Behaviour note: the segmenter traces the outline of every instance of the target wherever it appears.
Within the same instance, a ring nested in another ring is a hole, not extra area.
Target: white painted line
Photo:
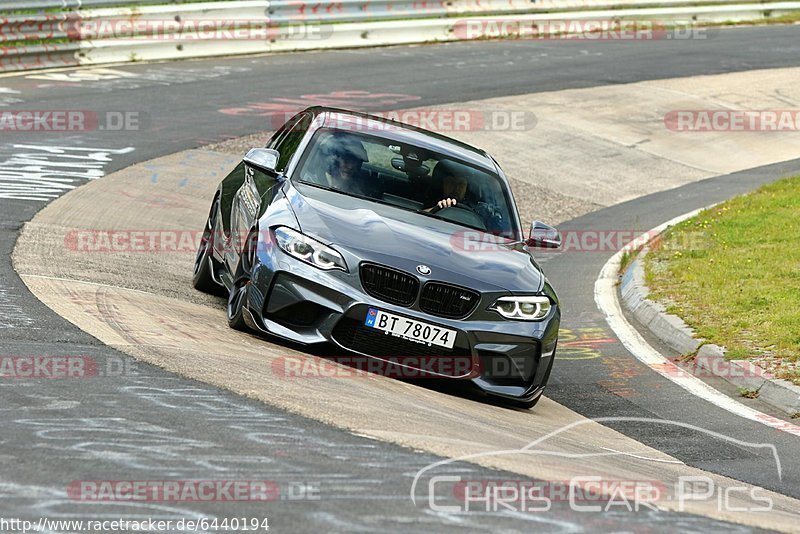
[[[85,181],[93,180],[105,176],[105,167],[112,162],[112,155],[125,155],[135,150],[132,146],[121,149],[15,144],[10,146],[12,156],[0,162],[0,199],[9,199],[47,202],[58,197],[67,191],[74,189]]]
[[[634,240],[619,251],[604,265],[595,284],[594,294],[596,304],[603,313],[609,325],[626,349],[643,363],[659,374],[700,398],[735,415],[763,424],[767,426],[800,437],[800,426],[760,412],[743,404],[713,388],[698,378],[682,371],[677,365],[663,356],[645,340],[623,315],[616,289],[621,259],[624,253],[630,251],[644,244],[639,240]],[[645,234],[651,238],[661,233],[669,227],[694,216],[713,205],[684,214],[658,226]]]
[[[97,65],[70,65],[72,66],[57,67],[53,67],[31,70],[31,69],[7,72],[0,72],[0,79],[6,78],[23,77],[28,77],[32,75],[37,75],[45,73],[62,72],[77,70],[89,70],[97,68]],[[104,63],[102,67],[119,67],[130,66],[132,62],[126,61],[122,61],[124,62]],[[140,62],[143,63],[158,63],[156,62]]]
[[[124,78],[135,78],[139,75],[137,73],[113,69],[106,67],[98,67],[94,66],[91,68],[85,68],[76,70],[62,71],[28,72],[27,79],[77,83],[86,82],[92,82],[106,80],[114,80]]]

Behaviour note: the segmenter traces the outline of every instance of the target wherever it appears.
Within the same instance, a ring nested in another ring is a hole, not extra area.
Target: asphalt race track
[[[80,171],[49,168],[48,173],[64,172],[74,180],[29,191],[0,188],[0,274],[0,356],[77,355],[92,357],[106,367],[135,368],[136,372],[82,381],[0,380],[2,407],[0,513],[10,517],[268,517],[275,530],[310,531],[325,528],[338,531],[413,530],[570,531],[670,530],[720,532],[750,529],[687,513],[649,511],[577,514],[563,503],[544,515],[501,512],[464,515],[435,511],[408,497],[415,473],[442,457],[359,435],[131,359],[77,328],[35,298],[13,269],[10,258],[22,225],[54,198],[87,181],[154,158],[230,138],[274,128],[265,114],[277,107],[322,101],[365,110],[428,106],[502,96],[650,80],[800,65],[800,35],[795,27],[716,29],[706,41],[618,42],[487,42],[207,60],[177,63],[116,66],[87,75],[78,70],[0,77],[0,109],[63,109],[141,113],[141,129],[99,130],[68,134],[8,134],[0,147],[0,167],[21,166],[15,154],[47,154],[47,147],[94,148],[69,152],[82,157]],[[651,372],[618,344],[594,302],[594,281],[611,253],[543,255],[544,268],[563,301],[566,339],[545,396],[587,418],[632,418],[602,424],[690,466],[800,499],[800,460],[796,453],[798,437],[738,417],[697,398]],[[596,211],[559,226],[561,230],[636,228],[644,231],[683,213],[725,199],[782,176],[800,173],[800,159],[693,183]],[[282,497],[267,505],[243,502],[191,503],[86,503],[69,498],[66,489],[73,480],[205,479],[260,479],[277,481]],[[781,460],[781,476],[777,477],[773,456],[687,427],[668,428],[641,418],[678,421],[747,443],[772,442]],[[470,479],[520,478],[515,474],[461,462],[451,469]],[[424,398],[428,390],[404,384],[404,392]],[[747,403],[762,412],[778,415],[756,399]],[[476,402],[452,396],[456,408]],[[42,262],[59,262],[58,256],[42,256]],[[87,154],[99,154],[88,165]]]

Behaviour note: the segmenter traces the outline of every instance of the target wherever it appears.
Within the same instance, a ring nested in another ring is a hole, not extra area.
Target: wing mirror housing
[[[246,165],[263,172],[272,174],[276,173],[276,169],[280,156],[279,152],[273,149],[263,148],[251,148],[246,154],[243,159]]]
[[[535,221],[531,224],[530,235],[526,242],[526,246],[537,248],[560,248],[562,244],[562,239],[561,235],[557,229],[539,221]]]

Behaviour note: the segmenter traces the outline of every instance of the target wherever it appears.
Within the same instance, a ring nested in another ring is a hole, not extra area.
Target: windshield
[[[315,134],[307,151],[295,174],[296,178],[302,182],[406,209],[512,239],[518,234],[508,190],[498,176],[436,153],[392,140],[357,133],[328,129],[322,129]]]

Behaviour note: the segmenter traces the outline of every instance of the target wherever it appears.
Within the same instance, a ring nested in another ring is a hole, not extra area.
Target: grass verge
[[[703,339],[727,348],[728,359],[751,359],[778,375],[800,385],[800,176],[767,185],[750,194],[732,199],[668,230],[645,259],[646,282],[651,291],[650,297],[666,305],[669,312],[679,316]]]

